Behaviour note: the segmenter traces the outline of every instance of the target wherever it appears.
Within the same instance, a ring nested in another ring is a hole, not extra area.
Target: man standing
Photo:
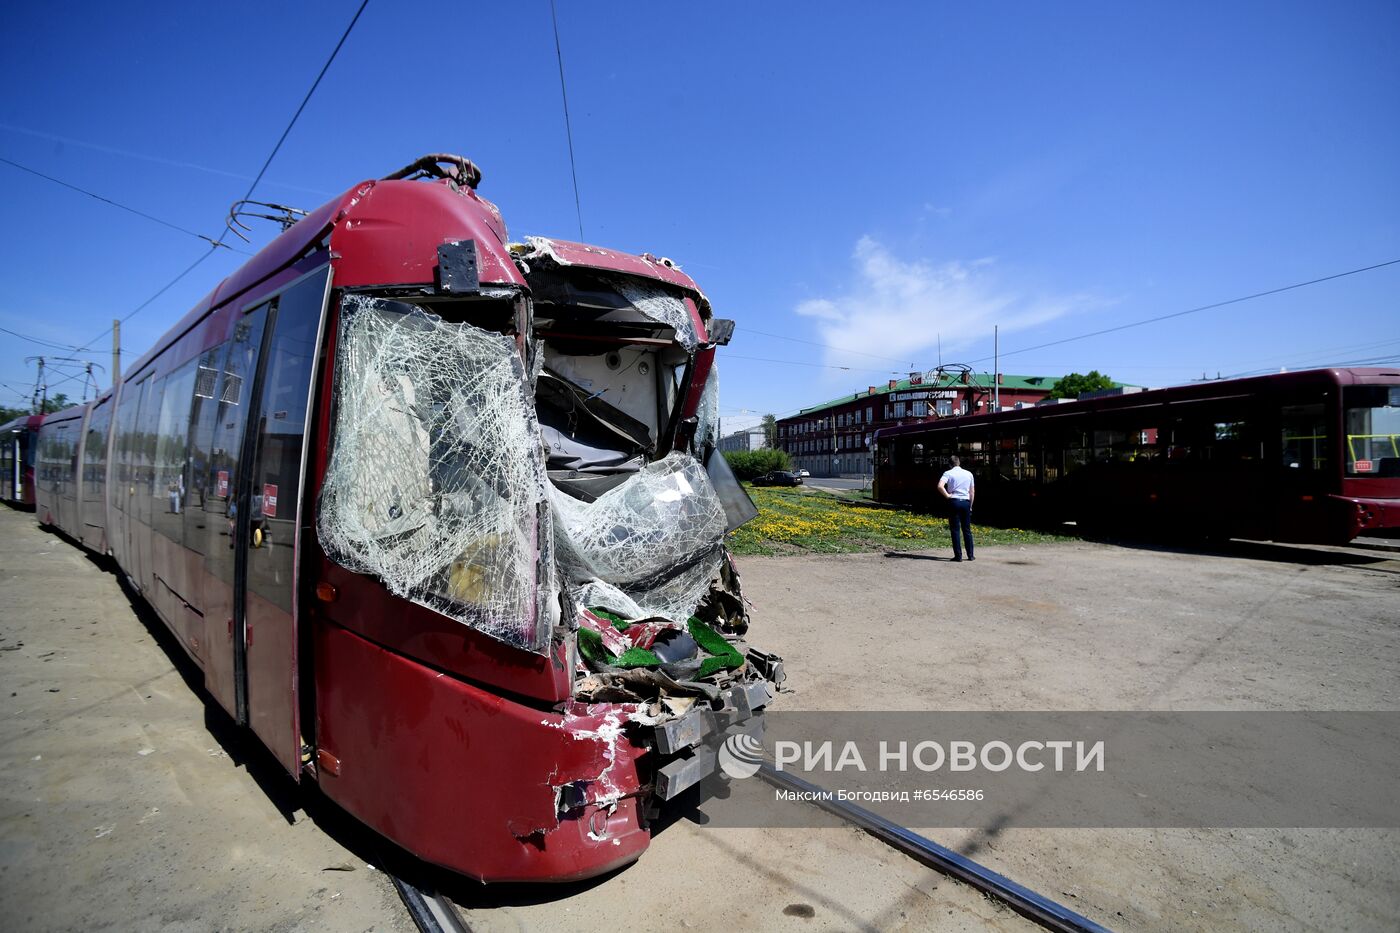
[[[968,561],[975,560],[970,522],[971,510],[975,493],[975,483],[973,475],[960,467],[959,456],[950,456],[951,467],[941,476],[937,489],[951,504],[950,528],[955,561],[962,561],[962,546],[965,542]],[[958,535],[961,528],[961,541]]]

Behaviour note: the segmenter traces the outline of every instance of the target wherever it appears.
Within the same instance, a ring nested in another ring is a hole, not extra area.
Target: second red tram
[[[20,508],[34,507],[34,466],[37,448],[39,428],[43,421],[43,415],[28,415],[17,417],[0,427],[0,500]]]
[[[1343,543],[1360,535],[1400,529],[1400,371],[1373,368],[1317,370],[1200,383],[887,429],[876,434],[875,499],[926,508],[937,504],[936,485],[952,453],[977,477],[976,513],[994,523],[1034,524],[1073,521],[1086,530],[1164,531],[1198,537],[1238,537],[1298,542]]]
[[[126,373],[115,393],[51,417],[39,438],[38,516],[91,548],[110,553],[201,669],[210,695],[269,748],[296,780],[315,780],[326,797],[418,856],[479,880],[565,880],[593,876],[639,857],[657,809],[715,769],[706,742],[752,726],[782,680],[781,661],[746,645],[747,613],[723,539],[753,508],[718,454],[716,352],[733,325],[715,318],[696,284],[668,260],[541,238],[510,245],[499,211],[476,193],[478,170],[463,158],[434,156],[353,188],[298,222],[214,290]]]

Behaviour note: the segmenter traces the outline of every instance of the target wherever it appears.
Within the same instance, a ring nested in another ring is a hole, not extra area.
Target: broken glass
[[[549,538],[544,455],[525,369],[511,338],[464,323],[449,323],[410,304],[347,294],[342,302],[333,447],[321,495],[317,526],[321,544],[330,557],[350,569],[378,577],[393,592],[514,645],[539,653],[545,650],[558,605],[551,592],[552,569],[540,555]]]
[[[602,607],[631,619],[660,617],[679,624],[685,622],[703,599],[720,570],[726,514],[701,463],[685,453],[676,452],[647,465],[621,484],[590,502],[582,502],[552,488],[550,496],[555,518],[557,560],[566,583],[573,588],[577,605]]]

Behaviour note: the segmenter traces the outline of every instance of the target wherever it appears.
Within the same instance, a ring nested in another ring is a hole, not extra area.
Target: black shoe
[[[974,558],[976,557],[970,556],[966,559],[969,561],[972,561],[976,559]]]
[[[959,557],[955,557],[954,559],[953,557],[953,562],[962,562],[963,558]]]

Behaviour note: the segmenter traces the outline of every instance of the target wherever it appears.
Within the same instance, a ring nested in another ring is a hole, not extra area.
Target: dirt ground
[[[1078,543],[980,549],[976,563],[952,563],[948,553],[749,559],[742,562],[743,581],[761,626],[750,638],[785,656],[794,693],[780,698],[784,710],[1396,710],[1400,699],[1400,554],[1341,548],[1302,548],[1238,542],[1215,553]],[[1394,930],[1400,927],[1400,830],[1008,830],[996,833],[930,830],[929,836],[1115,929]],[[862,659],[859,673],[849,671],[852,656]]]
[[[96,929],[183,931],[234,930],[413,931],[415,927],[382,869],[392,851],[325,801],[299,791],[268,755],[245,738],[198,688],[198,673],[152,615],[133,606],[114,576],[57,535],[39,531],[31,516],[0,506],[0,918],[4,931]],[[707,830],[692,817],[665,827],[639,862],[604,879],[564,886],[454,884],[450,890],[474,930],[616,929],[624,911],[632,928],[876,929],[1029,930],[1032,925],[974,891],[913,864],[863,833],[838,825],[816,830]]]
[[[1246,545],[1211,554],[1082,543],[983,549],[975,563],[954,564],[931,555],[746,558],[739,564],[754,611],[753,642],[786,656],[792,691],[779,698],[779,708],[820,710],[1057,709],[1395,709],[1400,692],[1400,554]],[[136,612],[114,579],[64,540],[33,527],[32,516],[0,508],[0,883],[5,929],[306,930],[412,930],[382,869],[382,845],[328,805],[297,788],[190,685],[196,676],[150,616]],[[474,930],[750,928],[782,930],[1031,930],[1028,922],[847,827],[784,831],[707,828],[696,813],[663,829],[638,864],[601,880],[556,888],[455,884],[450,890]],[[996,834],[931,829],[930,836],[1115,929],[1392,930],[1400,919],[1400,831],[1009,830]]]

